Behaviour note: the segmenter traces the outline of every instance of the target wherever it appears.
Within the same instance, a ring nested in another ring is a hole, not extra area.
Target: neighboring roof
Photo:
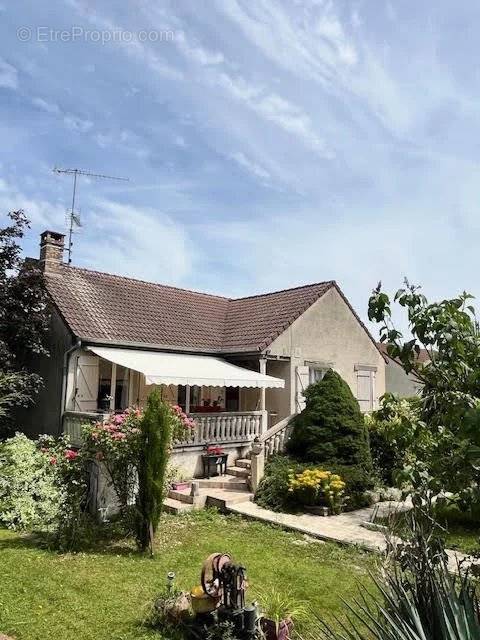
[[[395,362],[401,366],[401,364],[399,360],[390,356],[387,351],[387,345],[384,343],[378,342],[377,345],[380,351],[385,358],[391,360]],[[430,357],[426,349],[421,349],[416,359],[418,364],[424,364],[430,361]]]
[[[57,308],[75,336],[84,340],[117,344],[131,343],[169,347],[208,353],[236,353],[260,351],[267,348],[286,328],[310,306],[336,284],[332,281],[308,285],[267,294],[234,299],[197,292],[69,266],[63,264],[55,274],[45,274],[48,291]]]

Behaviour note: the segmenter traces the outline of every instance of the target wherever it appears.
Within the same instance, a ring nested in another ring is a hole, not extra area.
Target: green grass
[[[445,547],[452,549],[468,554],[480,554],[480,526],[477,518],[466,512],[462,512],[454,504],[437,509],[436,518],[438,522],[445,530],[440,533],[445,540]],[[394,527],[397,534],[401,536],[405,525],[403,518],[405,517],[401,514],[394,515]],[[392,525],[391,517],[379,518],[375,522],[388,526]]]
[[[468,529],[459,525],[451,525],[446,536],[446,547],[457,550],[467,554],[480,554],[480,531]]]
[[[185,590],[198,583],[201,565],[206,556],[215,551],[227,551],[247,567],[249,584],[248,599],[252,600],[258,592],[273,585],[288,592],[331,622],[333,615],[344,616],[343,598],[349,599],[356,594],[358,583],[371,585],[368,573],[377,560],[374,555],[355,549],[307,540],[302,536],[260,523],[246,521],[234,516],[222,516],[212,510],[179,517],[163,515],[154,560],[138,554],[130,542],[125,541],[91,551],[72,554],[62,554],[40,547],[38,539],[0,529],[0,631],[14,636],[20,640],[130,640],[163,637],[141,625],[142,618],[155,595],[164,588],[166,572],[173,570],[177,575],[177,586]]]
[[[447,547],[461,551],[468,554],[472,553],[480,553],[480,526],[478,517],[467,512],[463,512],[453,505],[440,508],[437,514],[439,522],[446,528],[446,541]]]

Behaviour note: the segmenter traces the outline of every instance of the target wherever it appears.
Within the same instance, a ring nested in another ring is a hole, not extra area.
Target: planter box
[[[172,482],[172,488],[175,490],[184,490],[190,488],[191,483],[188,481],[181,481],[177,482]]]

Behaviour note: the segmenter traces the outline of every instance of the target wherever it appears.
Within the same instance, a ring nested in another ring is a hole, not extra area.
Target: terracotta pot
[[[286,619],[281,621],[278,627],[278,634],[277,631],[277,627],[276,622],[272,620],[267,618],[261,618],[261,626],[262,630],[265,635],[266,640],[290,640],[293,627],[293,621],[290,619]]]
[[[172,485],[173,489],[176,490],[181,490],[188,489],[190,486],[190,482],[184,481],[180,482],[173,482]]]

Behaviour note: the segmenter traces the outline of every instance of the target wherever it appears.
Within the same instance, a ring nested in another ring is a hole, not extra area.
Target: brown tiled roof
[[[133,343],[178,348],[202,352],[231,353],[263,350],[313,303],[335,284],[331,281],[260,295],[237,299],[233,299],[62,265],[58,273],[46,275],[47,288],[53,301],[74,335],[84,340],[101,341],[116,343]]]

